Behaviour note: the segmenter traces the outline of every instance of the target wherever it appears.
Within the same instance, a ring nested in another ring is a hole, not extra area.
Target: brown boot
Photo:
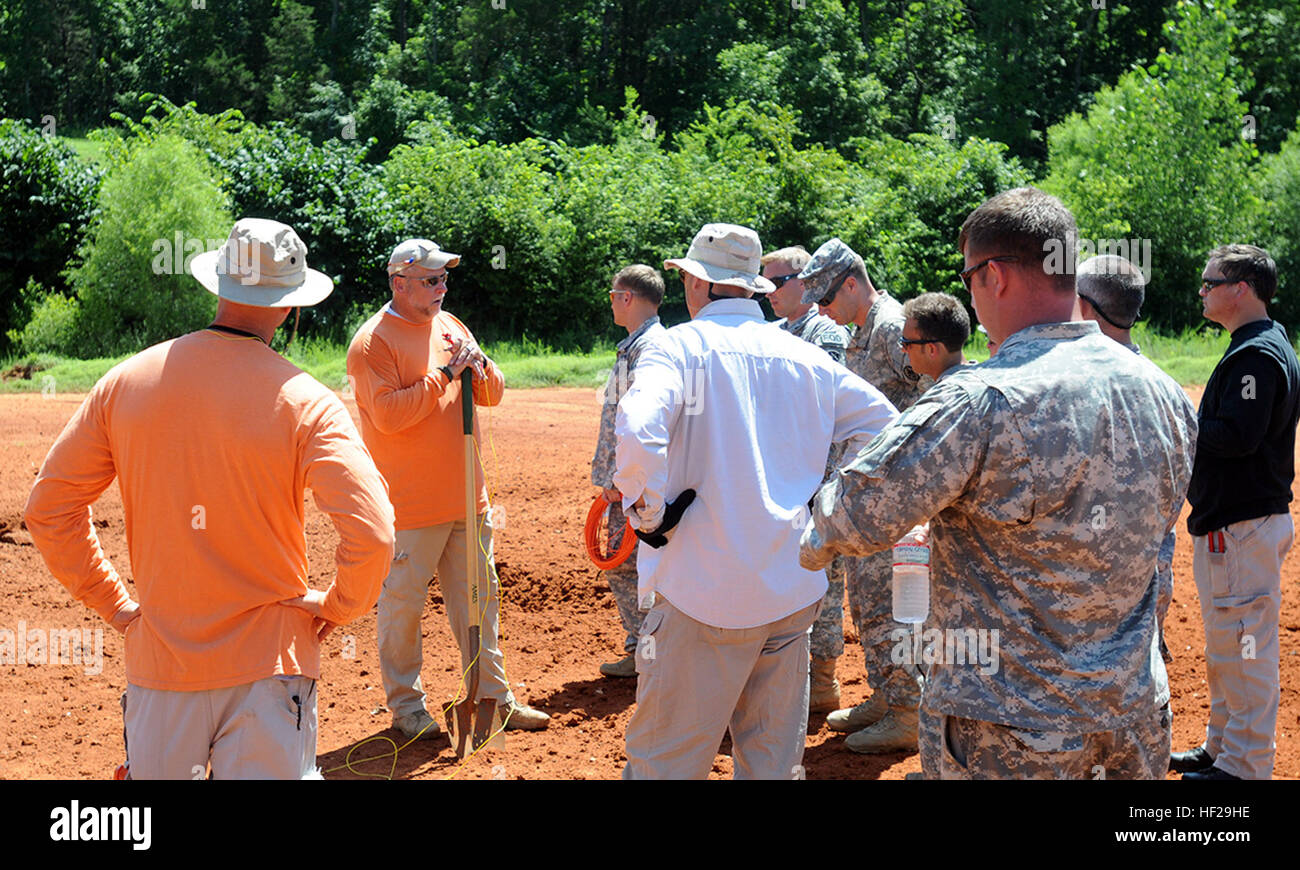
[[[850,735],[845,741],[845,746],[855,752],[867,754],[884,753],[903,751],[914,753],[918,751],[918,713],[917,709],[899,708],[890,708],[886,714],[875,724]]]
[[[826,723],[830,730],[841,732],[853,732],[874,724],[884,716],[889,708],[883,691],[876,691],[866,700],[852,708],[841,709],[829,714],[826,719]]]
[[[835,676],[836,658],[827,658],[811,657],[809,711],[815,713],[828,713],[838,709],[840,701],[840,688]]]

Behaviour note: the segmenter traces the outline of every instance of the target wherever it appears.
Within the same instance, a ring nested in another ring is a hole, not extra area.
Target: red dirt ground
[[[508,392],[504,403],[487,417],[491,446],[487,459],[494,500],[507,511],[496,549],[503,589],[502,628],[509,677],[519,698],[552,714],[551,728],[543,733],[508,733],[507,750],[458,762],[445,739],[411,744],[398,753],[393,776],[400,778],[616,779],[624,763],[624,736],[634,700],[635,680],[607,680],[597,673],[599,663],[616,659],[622,637],[613,598],[582,550],[581,525],[594,488],[587,483],[599,409],[595,390],[548,389]],[[125,686],[121,637],[71,598],[49,574],[21,524],[21,511],[44,454],[83,397],[78,395],[1,395],[0,408],[0,628],[105,628],[103,673],[88,677],[81,665],[0,665],[0,778],[107,778],[122,759],[122,724],[118,699]],[[319,701],[319,761],[328,778],[386,777],[393,768],[392,746],[377,740],[353,752],[352,772],[345,768],[350,748],[371,736],[395,738],[379,684],[374,612],[327,639]],[[1192,747],[1203,738],[1208,702],[1202,655],[1202,626],[1192,574],[1190,538],[1181,532],[1175,562],[1176,588],[1166,630],[1171,650],[1175,749]],[[1284,568],[1281,624],[1282,700],[1278,726],[1277,777],[1300,777],[1300,701],[1296,698],[1300,671],[1300,563],[1293,555]],[[920,768],[917,755],[859,756],[847,750],[817,714],[811,718],[804,764],[809,779],[898,779]],[[451,642],[436,584],[425,616],[425,686],[432,699],[450,700],[459,681]],[[95,507],[95,520],[106,552],[121,572],[129,574],[120,496],[115,483]],[[308,537],[312,585],[323,589],[332,574],[333,528],[308,497]],[[860,701],[868,694],[860,651],[853,631],[846,625],[849,645],[838,667],[846,704]],[[712,776],[730,777],[731,757],[719,753]]]

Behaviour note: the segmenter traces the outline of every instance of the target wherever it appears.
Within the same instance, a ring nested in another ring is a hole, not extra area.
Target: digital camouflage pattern
[[[849,246],[840,239],[836,237],[830,239],[817,248],[806,266],[798,273],[798,279],[803,283],[802,304],[817,304],[826,294],[832,285],[851,268],[855,265],[857,255]]]
[[[817,306],[813,305],[811,309],[800,317],[793,321],[783,318],[775,322],[778,327],[824,350],[838,363],[844,364],[848,342],[848,332],[828,316],[819,314]]]
[[[1077,734],[1118,729],[1168,702],[1167,677],[1157,649],[1155,569],[1160,542],[1174,525],[1190,479],[1197,427],[1196,411],[1181,390],[1153,365],[1102,336],[1094,322],[1032,325],[1010,336],[988,362],[956,372],[935,386],[820,490],[801,544],[801,563],[810,570],[824,567],[837,552],[861,556],[885,550],[913,526],[930,519],[932,554],[931,619],[943,631],[999,631],[1000,665],[993,673],[945,657],[928,665],[923,707],[933,713],[1004,724],[1014,728]]]
[[[630,388],[636,363],[647,344],[666,331],[657,316],[652,316],[616,345],[616,359],[603,391],[602,411],[597,446],[592,462],[591,483],[602,488],[612,488],[615,468],[615,422],[618,404]]]
[[[825,659],[836,658],[843,654],[844,646],[843,621],[843,605],[846,587],[845,565],[848,560],[843,557],[836,557],[826,569],[828,589],[823,599],[822,608],[811,630],[810,645],[810,653],[812,657]]]
[[[922,681],[919,669],[912,663],[896,663],[891,656],[895,644],[891,633],[899,626],[892,619],[892,553],[888,550],[871,557],[846,559],[846,583],[853,622],[858,630],[870,687],[885,694],[891,706],[915,708],[920,700]],[[908,363],[906,353],[898,344],[905,321],[901,304],[883,290],[868,313],[864,326],[855,331],[846,353],[846,365],[853,372],[874,385],[902,411],[914,403],[932,383],[931,379],[918,375]]]
[[[828,590],[823,600],[823,606],[812,629],[810,644],[811,655],[816,658],[837,658],[842,655],[844,646],[843,625],[843,605],[845,594],[845,559],[837,558],[827,568]],[[805,314],[793,321],[783,318],[775,322],[776,326],[824,350],[838,363],[844,364],[849,332],[826,316],[819,314],[818,307],[814,304]],[[831,444],[826,472],[827,476],[833,471],[843,450],[843,444]]]
[[[652,316],[617,345],[615,365],[605,385],[597,447],[592,462],[591,483],[602,488],[612,488],[615,465],[615,422],[618,403],[631,385],[635,366],[642,350],[665,330],[657,316]],[[617,567],[603,573],[616,602],[622,626],[627,633],[624,646],[626,655],[635,652],[638,632],[644,615],[637,607],[637,556],[635,548],[626,561]],[[612,552],[621,545],[626,526],[626,519],[620,504],[612,504],[609,510],[608,525],[611,530],[609,548]]]
[[[1171,713],[1168,705],[1136,718],[1130,725],[1110,731],[1076,734],[1017,729],[994,723],[921,711],[918,733],[922,770],[927,779],[1163,779],[1168,769],[1171,734]]]

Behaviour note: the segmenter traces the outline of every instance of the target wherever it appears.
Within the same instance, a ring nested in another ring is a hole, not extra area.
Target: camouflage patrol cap
[[[810,261],[800,272],[798,278],[804,283],[801,304],[815,303],[822,299],[835,281],[842,277],[855,263],[858,258],[855,252],[839,238],[835,237],[822,244],[814,253]]]

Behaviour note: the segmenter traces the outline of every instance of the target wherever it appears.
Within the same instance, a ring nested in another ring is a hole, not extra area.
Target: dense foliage
[[[0,222],[0,333],[23,349],[124,350],[185,330],[212,301],[185,276],[147,274],[150,246],[179,232],[224,239],[233,216],[267,216],[293,225],[309,246],[311,265],[336,278],[339,290],[298,325],[303,335],[340,342],[388,296],[383,265],[396,240],[422,235],[464,255],[447,305],[489,340],[528,337],[571,348],[617,337],[604,294],[608,277],[623,265],[680,255],[700,224],[720,219],[754,226],[769,248],[841,236],[863,254],[876,280],[903,298],[930,289],[962,294],[954,238],[965,213],[997,190],[1033,182],[1059,194],[1076,213],[1084,239],[1149,241],[1152,282],[1146,313],[1153,325],[1176,331],[1201,324],[1193,285],[1207,249],[1226,240],[1256,241],[1275,251],[1282,271],[1276,314],[1288,324],[1300,315],[1292,275],[1300,265],[1300,0],[1107,0],[931,0],[710,0],[13,0],[0,6],[0,113],[19,120],[0,121]],[[107,154],[104,181],[58,137],[89,129]],[[681,319],[680,285],[670,283],[667,316]]]

